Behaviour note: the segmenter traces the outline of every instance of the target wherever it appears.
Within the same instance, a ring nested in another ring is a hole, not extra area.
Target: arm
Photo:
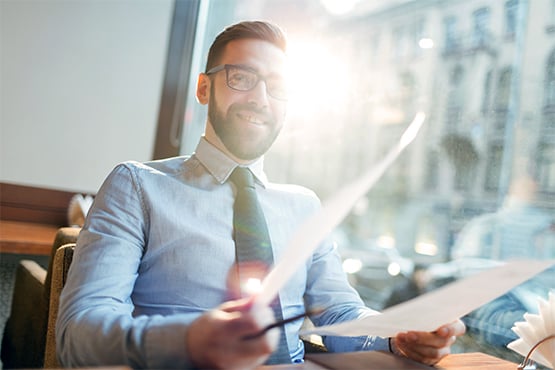
[[[315,324],[318,326],[347,321],[379,313],[366,307],[355,290],[350,286],[341,267],[340,257],[331,245],[324,249],[320,248],[314,257],[313,263],[309,271],[307,290],[307,307],[324,307],[327,311],[315,318]],[[420,332],[399,333],[396,337],[390,339],[373,336],[347,337],[328,336],[323,338],[325,346],[333,352],[339,352],[363,350],[371,350],[390,351],[396,354],[405,356],[417,361],[428,364],[435,364],[450,351],[450,347],[456,337],[465,333],[465,327],[461,320],[442,326],[432,333]]]
[[[233,302],[201,314],[180,313],[178,307],[170,312],[166,307],[165,314],[139,314],[133,303],[134,286],[145,268],[142,264],[143,256],[149,247],[149,207],[142,194],[141,184],[135,173],[137,169],[132,165],[120,165],[112,172],[98,193],[85,225],[80,235],[66,285],[62,293],[56,331],[58,356],[63,365],[72,367],[89,366],[126,365],[137,368],[189,368],[193,365],[215,367],[225,363],[226,367],[247,368],[262,362],[274,346],[271,333],[251,342],[239,340],[244,334],[256,331],[274,319],[270,308],[262,309],[253,315],[245,303]],[[168,302],[160,302],[161,306],[169,306]]]
[[[380,313],[365,306],[356,290],[350,285],[342,268],[341,259],[336,249],[336,244],[330,241],[321,245],[314,255],[308,273],[305,299],[307,307],[325,308],[324,313],[313,318],[316,326],[328,325],[351,320]],[[340,352],[366,350],[388,350],[388,339],[374,336],[348,337],[336,336],[327,336],[322,339],[326,347],[333,352]]]
[[[134,307],[131,298],[141,259],[147,244],[148,211],[142,198],[140,186],[130,166],[120,164],[109,176],[99,191],[78,240],[68,278],[60,299],[60,308],[56,331],[58,355],[63,366],[83,366],[125,364],[134,367],[167,367],[166,358],[173,358],[173,366],[187,367],[191,364],[184,348],[187,325],[192,319],[183,315],[157,316],[133,316]]]

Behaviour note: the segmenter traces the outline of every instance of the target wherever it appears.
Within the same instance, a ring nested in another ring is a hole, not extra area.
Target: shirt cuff
[[[389,352],[389,339],[375,336],[368,336],[363,346],[363,350],[365,350],[382,351]]]
[[[162,325],[155,325],[150,327],[145,336],[145,355],[147,363],[147,367],[153,369],[169,368],[192,369],[194,368],[190,360],[186,346],[186,336],[189,325],[176,317],[175,322],[168,323],[166,319]]]

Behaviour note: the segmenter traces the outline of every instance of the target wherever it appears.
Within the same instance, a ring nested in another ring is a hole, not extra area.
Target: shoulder
[[[321,207],[321,203],[320,200],[314,191],[305,187],[299,185],[268,183],[266,186],[267,194],[273,199],[276,206],[295,210],[301,214],[305,214],[306,215],[312,213]]]
[[[143,162],[132,160],[121,162],[114,167],[111,173],[116,173],[129,172],[138,175],[145,174],[172,175],[170,174],[181,172],[185,164],[189,161],[190,157],[186,156],[179,156],[159,160],[147,161]]]
[[[291,184],[287,184],[267,183],[266,186],[267,190],[272,192],[276,192],[288,195],[295,197],[306,198],[307,200],[311,200],[319,203],[320,201],[318,197],[314,191],[303,186]]]
[[[190,162],[192,156],[178,156],[174,157],[157,160],[155,160],[144,162],[126,162],[144,170],[151,171],[155,171],[165,173],[173,173],[182,171],[183,167],[186,163]]]
[[[131,160],[120,162],[112,169],[104,181],[101,188],[102,189],[118,187],[128,188],[130,186],[141,187],[141,184],[147,183],[153,181],[157,182],[163,179],[176,178],[183,170],[185,163],[189,157],[173,157],[166,159],[146,162],[142,162]]]

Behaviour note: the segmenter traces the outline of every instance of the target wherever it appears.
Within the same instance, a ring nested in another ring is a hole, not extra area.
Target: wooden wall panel
[[[67,210],[70,200],[75,193],[66,191],[36,187],[14,184],[4,183],[0,183],[0,220],[30,222],[58,226],[67,226]]]

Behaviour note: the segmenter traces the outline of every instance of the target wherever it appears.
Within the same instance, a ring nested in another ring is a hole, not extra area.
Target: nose
[[[261,79],[257,83],[248,93],[249,94],[248,98],[248,102],[255,105],[260,108],[268,107],[269,103],[269,96],[267,90],[267,86],[265,81]]]

